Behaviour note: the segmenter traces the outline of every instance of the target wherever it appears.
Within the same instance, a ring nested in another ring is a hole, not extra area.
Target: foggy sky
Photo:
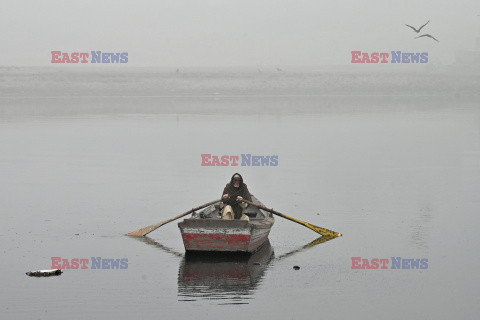
[[[480,35],[480,2],[476,0],[444,1],[395,1],[374,0],[361,2],[352,0],[331,2],[321,1],[281,1],[277,0],[249,1],[197,1],[192,0],[128,1],[97,0],[69,1],[60,0],[32,1],[2,1],[0,16],[0,65],[35,65],[46,66],[51,65],[51,50],[58,50],[67,52],[99,50],[107,52],[128,52],[129,59],[128,66],[197,67],[260,66],[308,66],[330,64],[350,64],[352,50],[375,52],[398,50],[414,52],[429,52],[430,62],[448,64],[454,61],[456,50],[475,49],[475,38]],[[440,43],[427,38],[415,39],[416,34],[403,24],[420,26],[428,20],[432,21],[422,31],[434,35]]]

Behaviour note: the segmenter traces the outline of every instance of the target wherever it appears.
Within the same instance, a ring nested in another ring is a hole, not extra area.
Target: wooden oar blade
[[[328,229],[313,225],[309,223],[305,222],[304,221],[304,225],[314,231],[322,235],[322,236],[331,237],[338,237],[342,236],[342,234]]]
[[[162,225],[164,224],[162,223],[158,224],[157,224],[142,228],[127,234],[125,235],[130,236],[144,236],[151,232],[155,230]]]

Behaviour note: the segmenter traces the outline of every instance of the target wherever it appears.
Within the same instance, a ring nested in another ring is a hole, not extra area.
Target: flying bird
[[[414,38],[416,39],[422,37],[427,37],[431,38],[436,41],[438,42],[440,41],[436,39],[436,38],[429,34],[425,34],[421,35],[417,37]]]
[[[424,27],[431,21],[429,20],[428,22],[423,25],[418,29],[417,29],[414,27],[410,25],[406,24],[405,25],[409,27],[415,31],[417,33],[419,33],[423,27]]]

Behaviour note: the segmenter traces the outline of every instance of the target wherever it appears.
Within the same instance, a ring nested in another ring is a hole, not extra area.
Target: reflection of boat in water
[[[202,299],[217,299],[222,304],[246,304],[260,285],[272,261],[287,259],[298,253],[302,252],[334,238],[335,237],[320,237],[309,243],[276,258],[273,249],[268,240],[254,253],[193,252],[181,253],[165,246],[148,237],[137,237],[136,239],[178,258],[180,262],[178,276],[178,293],[179,301],[194,301]]]
[[[270,262],[274,256],[273,249],[268,241],[253,254],[211,253],[211,254],[191,252],[187,252],[180,265],[178,279],[178,294],[181,301],[188,301],[200,299],[226,299],[231,301],[226,303],[236,304],[245,303],[245,300],[251,295],[260,282]]]

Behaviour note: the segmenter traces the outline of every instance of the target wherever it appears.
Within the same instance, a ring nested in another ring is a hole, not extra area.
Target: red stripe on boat
[[[195,249],[202,249],[206,250],[216,248],[214,249],[233,250],[243,250],[247,248],[249,244],[251,236],[244,234],[203,234],[190,233],[186,234],[182,234],[186,250]]]

